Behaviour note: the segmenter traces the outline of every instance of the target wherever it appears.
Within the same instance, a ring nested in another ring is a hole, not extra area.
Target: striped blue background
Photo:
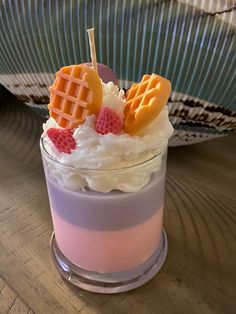
[[[232,110],[236,110],[235,69],[235,26],[231,23],[235,14],[230,13],[228,21],[219,19],[219,15],[210,14],[199,9],[194,5],[177,1],[111,0],[90,0],[86,1],[62,0],[28,0],[14,1],[6,0],[0,2],[0,74],[29,73],[53,73],[64,65],[84,62],[90,60],[89,49],[86,28],[95,27],[95,36],[98,61],[109,65],[116,73],[119,79],[126,81],[138,81],[144,73],[156,72],[170,80],[175,91],[194,96],[225,107]],[[221,1],[208,1],[208,7],[214,10]],[[45,83],[49,84],[48,79],[45,75]],[[196,4],[202,2],[198,0]]]

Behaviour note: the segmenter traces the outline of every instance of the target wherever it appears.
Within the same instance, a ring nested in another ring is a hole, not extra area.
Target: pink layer
[[[101,231],[86,229],[71,224],[64,220],[52,209],[52,214],[55,233],[58,246],[64,255],[74,264],[86,269],[99,272],[113,272],[126,271],[143,263],[152,255],[159,245],[161,240],[163,208],[160,208],[154,215],[143,223],[129,228],[112,231]]]

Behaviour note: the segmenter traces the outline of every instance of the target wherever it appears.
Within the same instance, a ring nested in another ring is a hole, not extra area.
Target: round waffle
[[[145,74],[142,79],[140,83],[134,83],[126,93],[126,99],[127,101],[124,113],[124,131],[129,134],[133,135],[138,133],[152,122],[159,114],[166,104],[170,95],[171,89],[171,83],[166,79],[162,77],[155,74],[149,75]]]
[[[78,125],[83,123],[87,115],[91,115],[93,114],[98,115],[102,103],[103,93],[101,80],[94,69],[84,64],[73,65],[62,67],[56,74],[56,78],[53,84],[50,88],[50,102],[48,106],[50,115],[52,117],[57,121],[58,125],[64,128],[75,129]]]

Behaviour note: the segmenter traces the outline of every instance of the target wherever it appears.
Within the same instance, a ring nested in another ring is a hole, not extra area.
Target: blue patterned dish
[[[95,37],[97,48],[97,57],[99,62],[109,65],[117,75],[121,86],[127,88],[133,81],[139,81],[144,73],[157,73],[168,78],[172,83],[173,90],[169,102],[171,120],[176,130],[170,145],[180,145],[197,142],[227,134],[236,130],[235,49],[235,22],[236,18],[234,1],[218,0],[213,1],[189,0],[132,1],[128,0],[97,0],[81,1],[66,0],[10,1],[0,1],[0,82],[20,99],[45,114],[49,95],[48,88],[54,80],[54,73],[63,65],[86,62],[90,60],[89,47],[86,30],[91,27],[95,27]]]

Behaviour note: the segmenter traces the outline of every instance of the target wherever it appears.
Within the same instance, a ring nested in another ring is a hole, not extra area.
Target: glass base
[[[151,257],[144,263],[128,271],[124,272],[102,273],[87,270],[79,267],[73,264],[62,254],[57,245],[54,232],[53,232],[50,243],[52,259],[57,269],[62,277],[74,285],[88,291],[100,293],[117,293],[131,290],[140,286],[147,282],[157,274],[164,263],[167,253],[167,236],[163,228],[161,243],[159,247]]]

